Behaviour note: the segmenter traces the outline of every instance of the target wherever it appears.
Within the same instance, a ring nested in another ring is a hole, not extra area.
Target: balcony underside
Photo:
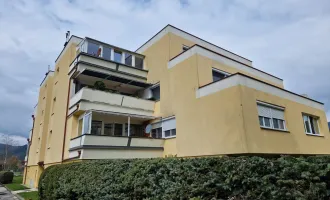
[[[86,70],[94,72],[99,74],[96,76],[105,76],[103,77],[111,76],[115,76],[120,78],[125,79],[146,83],[148,71],[141,69],[136,68],[119,63],[118,63],[111,61],[106,60],[86,54],[81,54],[78,55],[78,56],[70,66],[68,75],[69,74],[71,78],[75,78],[84,71]],[[99,75],[102,74],[104,75]]]

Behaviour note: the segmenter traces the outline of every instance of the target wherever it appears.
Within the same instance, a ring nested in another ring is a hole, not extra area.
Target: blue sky
[[[34,0],[0,0],[0,133],[15,135],[17,139],[23,143],[22,137],[27,137],[32,126],[31,115],[37,100],[39,86],[49,65],[54,69],[54,61],[63,47],[66,31],[70,30],[72,34],[83,37],[88,36],[118,46],[132,50],[136,49],[166,25],[171,24],[249,59],[253,61],[253,66],[284,79],[286,89],[302,94],[306,94],[315,99],[325,103],[328,119],[330,119],[330,83],[329,79],[330,69],[330,1],[326,0],[281,0],[277,1],[259,0],[159,0],[155,1],[151,0],[138,1],[134,0],[123,1],[105,0],[94,1],[84,0],[46,0],[42,1]]]

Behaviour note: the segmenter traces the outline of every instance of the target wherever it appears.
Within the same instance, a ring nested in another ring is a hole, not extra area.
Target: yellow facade
[[[89,59],[94,64],[88,66],[84,63],[73,62],[78,55],[76,48],[80,48],[82,39],[73,36],[57,60],[54,73],[46,79],[40,89],[37,113],[35,117],[32,140],[30,144],[24,184],[36,187],[40,175],[43,169],[51,165],[79,161],[86,159],[139,158],[178,156],[183,157],[223,155],[258,154],[294,154],[301,155],[330,153],[330,140],[323,103],[284,90],[283,80],[254,68],[251,61],[207,42],[172,26],[168,25],[135,52],[144,55],[144,68],[139,70],[121,64],[97,58]],[[80,95],[72,93],[74,79],[90,81],[102,80],[102,73],[106,75],[105,82],[107,87],[114,87],[107,77],[116,76],[151,85],[160,83],[160,100],[154,101],[140,99],[143,98],[114,94],[88,89],[81,90]],[[124,136],[116,137],[105,135],[105,123],[109,127],[121,125],[123,134],[128,123],[156,126],[170,124],[175,127],[176,135],[169,137],[162,132],[163,139],[138,138]],[[270,122],[274,128],[266,128],[260,125],[259,102],[280,109],[284,116],[282,120],[286,128],[281,130],[275,129],[275,121]],[[102,124],[101,135],[93,136],[85,135],[83,121],[90,111],[94,120]],[[306,134],[305,125],[303,118],[304,113],[316,120],[319,134]],[[212,70],[219,70],[231,75],[219,81],[213,81]],[[85,77],[91,71],[99,73],[95,79]],[[183,46],[191,47],[183,52]],[[135,54],[128,50],[126,54]],[[155,109],[150,111],[150,105]]]

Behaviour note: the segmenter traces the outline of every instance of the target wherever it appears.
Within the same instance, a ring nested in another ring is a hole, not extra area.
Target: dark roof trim
[[[80,145],[82,146],[73,147],[75,148],[70,148],[69,151],[73,151],[83,149],[101,149],[118,150],[164,150],[164,148],[162,147],[154,147],[140,146],[142,147],[134,146],[118,146],[100,145]]]
[[[301,95],[295,93],[284,89],[279,87],[265,82],[255,78],[249,76],[238,72],[238,73],[233,74],[220,80],[213,82],[210,83],[202,86],[200,87],[199,88],[199,89],[207,86],[217,82],[221,81],[225,79],[230,78],[234,76],[239,75],[246,77],[259,82],[276,88],[292,94],[298,96],[315,102],[320,104],[324,105],[324,103],[317,101]]]
[[[128,52],[129,53],[143,57],[145,57],[145,55],[134,52],[123,48],[112,45],[98,40],[92,38],[86,37],[85,37],[86,39],[94,42],[109,46],[116,49]]]
[[[45,75],[45,76],[40,85],[41,86],[44,82],[48,76],[50,72],[55,72],[51,70],[49,70]],[[37,105],[38,105],[38,104],[37,103]]]
[[[68,42],[65,43],[65,45],[60,53],[57,57],[55,61],[55,64],[65,49],[67,45],[73,37],[75,37],[79,39],[83,39],[83,38],[73,35],[71,35],[70,40],[69,38]]]
[[[271,76],[282,81],[284,80],[280,78],[263,71],[253,67],[245,64],[236,60],[226,56],[214,51],[207,48],[199,45],[197,44],[196,44],[192,46],[187,50],[188,51],[192,48],[196,46],[204,49],[211,52],[226,58],[243,65],[251,68],[258,71],[270,76]],[[184,51],[182,52],[176,56],[171,59],[170,60],[170,61],[178,57],[186,52],[186,51]]]
[[[235,55],[251,62],[252,62],[252,61],[246,58],[234,53],[230,51],[220,47],[212,43],[198,37],[181,29],[178,28],[170,24],[169,24],[166,26],[158,32],[151,38],[137,49],[136,51],[137,51],[146,44],[153,39],[157,35],[166,28],[169,27],[175,28],[176,29],[189,35],[194,37],[211,45],[221,49],[225,51]]]

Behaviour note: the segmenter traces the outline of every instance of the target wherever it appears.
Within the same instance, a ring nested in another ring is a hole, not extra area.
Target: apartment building
[[[68,38],[62,51],[56,60],[54,72],[49,71],[41,84],[38,102],[33,115],[33,126],[30,135],[24,178],[24,184],[37,188],[39,177],[43,170],[52,165],[95,159],[114,159],[147,158],[174,156],[183,157],[252,154],[294,154],[301,155],[330,153],[330,143],[329,132],[323,103],[284,89],[283,80],[253,67],[251,61],[168,24],[160,31],[135,51],[120,48],[88,37],[82,38],[75,36]]]

